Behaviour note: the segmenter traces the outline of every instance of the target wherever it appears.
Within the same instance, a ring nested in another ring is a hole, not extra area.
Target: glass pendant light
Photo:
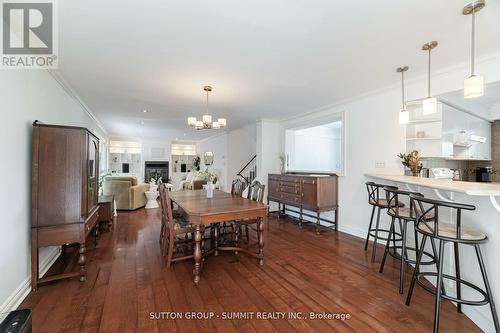
[[[484,95],[484,80],[483,76],[479,75],[475,75],[475,16],[476,12],[480,11],[485,5],[485,0],[479,0],[469,4],[463,8],[463,14],[472,16],[471,43],[471,75],[464,80],[464,98],[474,98],[479,97]]]
[[[409,113],[406,108],[405,97],[404,75],[404,71],[405,72],[409,69],[408,65],[403,67],[399,67],[397,68],[397,72],[401,73],[402,91],[402,107],[400,112],[399,113],[399,124],[405,124],[409,123]]]
[[[437,100],[435,97],[431,97],[430,91],[431,71],[431,52],[436,46],[437,48],[438,42],[436,41],[432,41],[423,45],[422,50],[427,51],[428,51],[428,93],[427,98],[423,100],[423,114],[426,115],[433,114],[437,112]]]

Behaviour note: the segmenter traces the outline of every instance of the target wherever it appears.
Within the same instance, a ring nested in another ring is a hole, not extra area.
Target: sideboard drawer
[[[289,202],[293,204],[299,204],[301,200],[301,199],[300,195],[296,194],[282,193],[280,193],[279,198],[284,202]]]
[[[280,193],[285,193],[299,195],[300,193],[300,187],[298,186],[280,186]]]

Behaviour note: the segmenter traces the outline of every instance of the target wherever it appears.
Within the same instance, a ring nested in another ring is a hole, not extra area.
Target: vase
[[[285,169],[285,165],[283,164],[281,164],[280,167],[280,172],[281,174],[285,174],[286,173]]]
[[[419,168],[410,168],[412,175],[413,176],[418,177],[420,175],[421,167],[417,167]]]
[[[206,187],[206,192],[207,198],[213,198],[214,186],[212,182],[207,182]]]

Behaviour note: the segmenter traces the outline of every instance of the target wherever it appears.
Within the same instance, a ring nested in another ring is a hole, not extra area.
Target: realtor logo
[[[2,51],[1,58],[1,68],[13,68],[17,69],[22,68],[47,68],[52,69],[57,68],[57,30],[54,0],[37,1],[9,0],[0,0],[1,6],[2,31],[1,36]]]

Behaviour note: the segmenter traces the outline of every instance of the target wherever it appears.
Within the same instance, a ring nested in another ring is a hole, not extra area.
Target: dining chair
[[[216,249],[219,243],[224,244],[228,238],[235,233],[234,223],[227,222],[223,222],[222,225],[219,223],[215,224],[214,227],[216,229],[214,236]],[[246,188],[246,182],[244,182],[240,179],[236,179],[232,181],[231,188],[231,194],[235,196],[242,196]],[[214,254],[217,255],[217,249]]]
[[[162,215],[162,228],[161,235],[162,239],[161,242],[162,254],[167,257],[167,268],[169,268],[173,262],[194,258],[194,253],[188,253],[188,245],[193,244],[193,235],[195,231],[195,227],[188,222],[180,218],[174,218],[171,198],[170,200],[168,189],[164,186],[159,187]],[[173,256],[176,249],[176,245],[184,245],[184,251],[183,255]],[[202,254],[203,252],[203,242],[202,240]],[[180,239],[177,237],[181,236]]]
[[[251,225],[256,225],[258,221],[257,219],[245,219],[243,220],[239,220],[234,222],[235,226],[235,239],[236,247],[240,246],[239,245],[239,238],[241,234],[242,229],[243,225],[245,228],[246,240],[248,244],[250,242],[249,231]],[[254,181],[248,188],[247,199],[262,203],[264,195],[265,189],[265,185],[258,181]],[[253,228],[251,229],[257,232],[257,228]]]
[[[242,195],[246,188],[246,183],[244,182],[240,179],[237,179],[233,180],[231,188],[231,194],[233,195],[237,195],[242,196]]]

